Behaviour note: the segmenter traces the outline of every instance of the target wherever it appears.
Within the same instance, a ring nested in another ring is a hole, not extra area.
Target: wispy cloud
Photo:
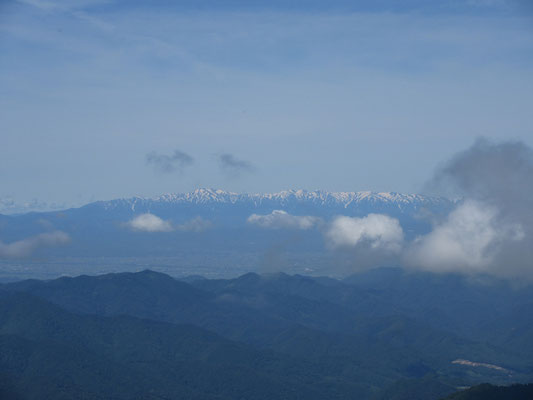
[[[307,230],[318,226],[322,221],[320,218],[312,216],[298,216],[292,215],[282,210],[275,210],[270,214],[262,215],[254,214],[250,215],[247,220],[248,223],[262,228],[275,229],[292,229]]]
[[[74,10],[88,6],[98,5],[104,3],[109,3],[109,0],[77,0],[66,2],[61,1],[41,0],[16,0],[20,3],[29,5],[35,7],[39,9],[48,10],[60,10],[65,11],[70,10]]]
[[[34,236],[10,243],[6,243],[0,242],[0,257],[5,258],[21,258],[30,256],[37,250],[41,248],[64,245],[70,242],[70,237],[67,233],[60,231],[53,231],[51,232],[42,233]]]
[[[229,153],[223,153],[216,156],[220,167],[225,173],[233,177],[239,176],[243,173],[252,173],[256,171],[256,167],[250,162],[240,159]]]
[[[159,154],[155,151],[151,152],[146,155],[146,163],[154,167],[158,171],[163,173],[182,172],[187,167],[194,163],[193,157],[186,153],[180,150],[175,150],[173,154],[169,155],[163,154]]]

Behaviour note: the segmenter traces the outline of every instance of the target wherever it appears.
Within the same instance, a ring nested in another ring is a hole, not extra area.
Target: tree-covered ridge
[[[61,398],[60,388],[72,397],[95,396],[124,398],[148,398],[151,390],[162,398],[234,398],[246,393],[246,398],[292,398],[436,400],[456,391],[456,387],[473,386],[485,382],[502,385],[531,381],[533,377],[532,353],[530,344],[532,319],[527,312],[515,317],[531,303],[531,287],[511,288],[500,282],[475,283],[458,277],[406,273],[391,268],[356,275],[343,281],[333,279],[281,274],[247,274],[235,279],[211,280],[194,277],[182,280],[151,271],[58,279],[49,281],[30,280],[0,286],[0,328],[2,360],[0,367],[0,385],[5,392],[27,396],[26,389],[34,388],[36,394],[49,390],[52,398]],[[124,382],[125,397],[113,382]]]
[[[489,384],[481,384],[463,391],[455,393],[445,398],[444,400],[529,400],[533,399],[533,384],[516,384],[509,386],[496,386]]]
[[[126,316],[104,317],[69,313],[43,300],[23,294],[1,296],[0,303],[0,365],[3,389],[22,398],[35,399],[49,398],[126,399],[138,398],[201,399],[232,399],[237,398],[264,399],[281,398],[312,399],[329,398],[346,399],[361,394],[357,386],[345,382],[323,381],[316,366],[265,350],[258,350],[246,345],[233,342],[197,327],[171,324]]]

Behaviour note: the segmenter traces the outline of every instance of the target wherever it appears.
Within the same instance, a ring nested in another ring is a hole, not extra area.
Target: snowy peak
[[[106,209],[114,209],[122,207],[126,207],[134,211],[139,207],[144,209],[151,206],[194,205],[202,206],[244,205],[254,207],[275,207],[280,208],[292,206],[304,206],[346,208],[362,206],[395,207],[399,208],[408,207],[418,208],[426,206],[445,206],[452,203],[447,199],[414,194],[404,194],[393,192],[373,192],[369,191],[349,192],[337,192],[297,190],[287,190],[274,193],[238,193],[216,189],[200,188],[188,193],[170,193],[150,198],[137,197],[126,199],[120,199],[94,203]]]
[[[205,204],[213,202],[216,203],[233,203],[241,196],[238,193],[230,192],[218,189],[211,189],[201,188],[188,193],[172,194],[164,194],[150,199],[150,200],[170,203],[175,202],[187,202],[199,204]]]
[[[335,203],[347,205],[353,202],[363,202],[414,203],[435,202],[448,201],[444,199],[414,194],[402,194],[394,192],[372,192],[368,191],[350,192],[336,192],[297,190],[287,190],[274,193],[262,193],[242,194],[216,189],[209,189],[201,188],[189,193],[175,194],[166,194],[149,199],[153,201],[170,202],[187,202],[200,204],[215,203],[234,203],[242,201],[251,201],[257,204],[260,204],[266,201],[274,201],[282,203],[288,201],[292,201],[318,203]]]

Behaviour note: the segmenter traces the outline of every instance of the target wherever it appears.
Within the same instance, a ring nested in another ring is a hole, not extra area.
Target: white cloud
[[[169,232],[173,231],[194,232],[202,232],[212,227],[212,222],[208,220],[198,217],[193,218],[181,224],[174,225],[169,221],[164,220],[153,214],[149,213],[145,213],[134,218],[127,223],[128,227],[136,231],[151,232]]]
[[[403,231],[398,220],[389,216],[380,214],[371,214],[362,218],[356,218],[344,216],[340,216],[334,219],[325,233],[326,240],[330,246],[334,248],[345,247],[354,247],[364,243],[370,244],[371,249],[391,251],[395,252],[401,250],[403,241]]]
[[[248,217],[247,222],[258,226],[262,228],[275,229],[296,229],[305,230],[310,229],[316,226],[321,222],[320,218],[312,216],[294,216],[282,210],[274,210],[271,214],[263,215],[253,214]]]
[[[488,271],[500,249],[500,245],[506,241],[518,241],[524,239],[524,233],[520,225],[507,223],[498,220],[498,209],[470,199],[452,211],[444,222],[438,225],[427,235],[417,238],[411,246],[406,255],[407,264],[417,267],[437,271],[458,271],[463,272]]]
[[[128,224],[132,229],[137,231],[152,232],[168,232],[173,230],[171,223],[162,219],[155,215],[150,213],[146,213],[138,216],[129,221]]]
[[[44,233],[14,242],[6,244],[7,243],[0,242],[0,257],[7,258],[15,258],[26,257],[32,254],[36,250],[41,247],[55,246],[67,244],[71,239],[67,233],[60,231],[53,231]]]

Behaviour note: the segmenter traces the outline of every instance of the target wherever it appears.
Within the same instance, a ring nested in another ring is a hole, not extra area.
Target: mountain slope
[[[531,339],[533,335],[533,315],[530,311],[532,306],[533,290],[532,285],[513,286],[507,281],[502,281],[489,277],[468,277],[452,274],[445,275],[426,272],[405,271],[398,268],[382,268],[359,273],[344,279],[343,283],[363,291],[369,291],[379,298],[386,298],[397,307],[398,312],[415,319],[425,321],[436,328],[454,332],[460,336],[489,343],[506,349],[510,352],[525,354],[533,360],[533,348]]]
[[[151,198],[136,197],[94,202],[78,208],[73,208],[61,211],[41,212],[9,216],[20,223],[27,223],[38,218],[48,218],[54,220],[60,224],[62,220],[84,220],[85,223],[96,227],[114,221],[126,222],[131,216],[147,213],[154,213],[163,218],[171,218],[178,222],[182,222],[194,217],[202,217],[233,226],[245,223],[248,216],[253,213],[268,214],[275,210],[283,210],[296,215],[311,215],[321,217],[329,217],[337,215],[362,216],[371,213],[383,213],[406,219],[411,218],[422,211],[441,214],[450,210],[454,203],[444,198],[411,194],[363,192],[334,192],[293,190],[267,194],[242,194],[210,189],[198,189],[189,193],[167,194]]]
[[[144,198],[138,197],[96,202],[84,207],[100,207],[108,210],[128,208],[133,211],[142,212],[161,205],[206,205],[210,206],[217,205],[232,205],[236,207],[241,207],[262,209],[279,208],[292,208],[298,206],[306,208],[316,207],[354,210],[358,208],[373,207],[380,209],[393,209],[406,210],[449,205],[450,201],[442,198],[411,194],[403,194],[391,192],[339,192],[291,190],[276,193],[256,194],[242,194],[212,189],[198,189],[190,193],[167,194],[151,198]]]
[[[53,302],[71,311],[114,317],[126,315],[173,323],[188,323],[213,331],[227,338],[263,349],[268,349],[320,368],[321,374],[337,381],[347,381],[362,386],[358,389],[370,394],[404,379],[421,379],[431,374],[432,388],[444,390],[441,394],[447,394],[450,387],[476,384],[487,380],[497,383],[508,383],[528,376],[527,365],[529,358],[483,341],[465,338],[453,331],[438,328],[428,323],[427,314],[407,303],[400,302],[394,293],[389,299],[387,291],[378,292],[379,283],[374,284],[375,288],[360,288],[350,284],[325,278],[313,278],[280,274],[259,275],[247,274],[237,279],[223,280],[196,279],[190,284],[178,281],[159,273],[145,271],[141,273],[110,274],[94,277],[63,278],[51,281],[26,281],[2,286],[4,292],[24,292]],[[457,359],[496,364],[513,372],[453,363]],[[429,289],[406,285],[413,296]],[[410,383],[405,390],[412,390],[417,384]],[[430,307],[438,305],[436,297]],[[362,275],[360,285],[366,281]]]
[[[271,194],[239,194],[217,190],[199,189],[187,194],[170,194],[152,198],[133,198],[94,202],[78,208],[49,212],[36,212],[20,215],[1,216],[0,242],[24,249],[13,257],[25,263],[27,276],[46,277],[27,257],[36,257],[53,261],[54,276],[74,274],[64,264],[64,258],[77,261],[75,274],[93,273],[90,264],[105,272],[130,270],[123,263],[153,265],[159,262],[156,258],[176,258],[175,262],[165,261],[165,271],[176,269],[175,275],[184,273],[179,267],[186,268],[190,274],[196,266],[209,268],[213,275],[228,276],[249,271],[251,265],[266,269],[305,273],[311,269],[322,269],[329,261],[320,259],[332,257],[324,240],[322,227],[336,216],[362,217],[372,213],[386,214],[398,219],[408,240],[431,229],[429,216],[447,214],[454,206],[454,202],[441,198],[395,193],[300,191],[288,191]],[[248,221],[251,215],[268,216],[276,211],[283,211],[291,216],[312,217],[313,224],[297,229],[299,225],[276,224],[269,226]],[[149,212],[162,220],[164,228],[160,231],[142,226],[131,226],[134,219]],[[40,239],[40,234],[61,230],[69,239],[55,245]],[[13,273],[5,278],[12,278],[24,271],[13,268]],[[220,266],[230,269],[226,275],[222,275]],[[107,265],[101,268],[103,256]]]
[[[528,400],[533,399],[533,384],[526,384],[524,385],[518,384],[505,387],[486,384],[482,384],[451,395],[442,400]]]
[[[313,365],[272,353],[255,350],[247,346],[229,341],[199,328],[138,319],[130,317],[105,317],[71,314],[42,300],[21,294],[0,296],[0,372],[5,381],[0,389],[14,393],[28,399],[50,398],[121,399],[145,398],[190,399],[229,399],[244,397],[252,399],[291,398],[297,399],[348,398],[363,394],[358,386],[347,382],[323,381]]]

